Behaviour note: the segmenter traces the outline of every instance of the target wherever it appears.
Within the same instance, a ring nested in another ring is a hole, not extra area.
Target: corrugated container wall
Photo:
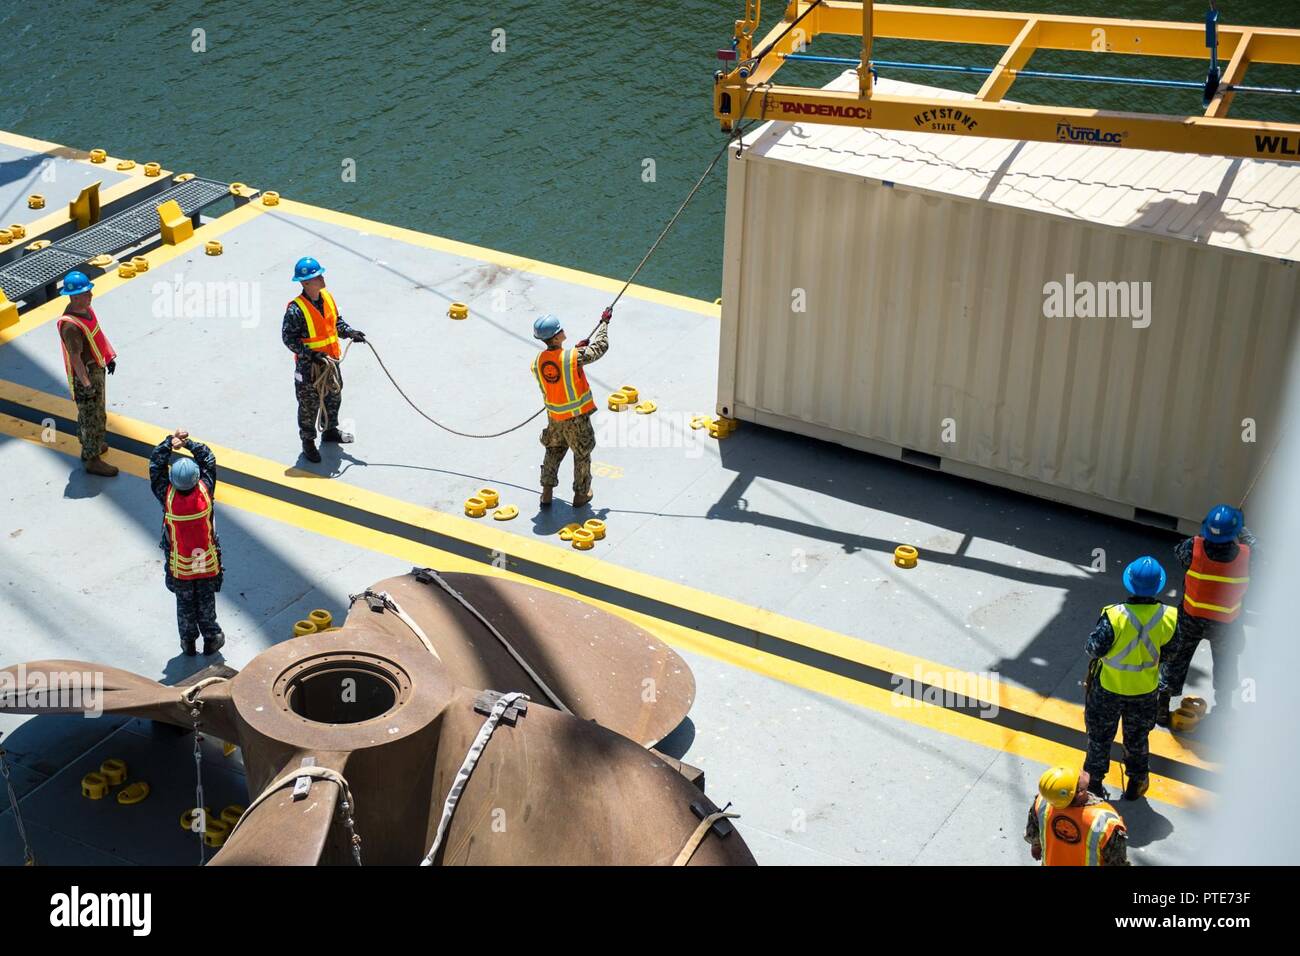
[[[1123,517],[1192,530],[1212,503],[1241,501],[1280,434],[1279,404],[1287,358],[1300,326],[1299,270],[1287,260],[1191,240],[1176,232],[1206,211],[1165,192],[1154,201],[1174,204],[1152,215],[1150,200],[1141,206],[1146,232],[1087,221],[1087,206],[1106,199],[1106,168],[1088,147],[1047,145],[1055,166],[1033,201],[989,202],[990,185],[1009,168],[974,169],[966,157],[948,162],[983,186],[973,198],[956,188],[938,192],[845,169],[843,136],[928,141],[920,171],[933,180],[935,159],[972,146],[958,137],[837,130],[840,156],[778,157],[776,146],[793,131],[787,124],[770,124],[729,168],[718,410],[724,414],[805,434]],[[1131,301],[1129,317],[1049,317],[1049,283],[1134,283],[1140,297],[1149,289],[1149,326]],[[1300,166],[1284,168],[1274,187],[1300,183]],[[807,126],[795,129],[798,151],[813,151]],[[918,163],[906,155],[890,174],[916,174]],[[1083,162],[1091,189],[1064,202],[1063,193],[1078,192]],[[1290,244],[1300,240],[1300,214],[1289,221]],[[1129,151],[1096,148],[1105,153],[1133,160]],[[1075,168],[1062,176],[1060,150]],[[880,149],[860,158],[878,163]]]

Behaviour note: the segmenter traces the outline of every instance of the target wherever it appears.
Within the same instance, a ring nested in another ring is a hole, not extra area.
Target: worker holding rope
[[[574,452],[573,507],[580,508],[592,501],[591,480],[591,455],[596,443],[590,417],[597,407],[582,367],[601,358],[608,349],[608,324],[613,316],[611,306],[605,309],[591,338],[579,341],[574,349],[563,349],[566,336],[559,319],[553,315],[540,316],[534,323],[534,337],[545,343],[545,349],[532,362],[532,372],[542,392],[549,421],[539,437],[546,451],[541,470],[541,504],[544,508],[552,503],[554,489],[559,482],[558,469],[568,449]]]
[[[363,332],[350,327],[340,316],[335,300],[325,287],[324,268],[313,257],[303,257],[296,263],[293,280],[302,284],[302,294],[288,303],[282,324],[282,341],[295,355],[295,389],[298,405],[298,422],[303,455],[309,462],[318,463],[322,460],[315,442],[319,432],[322,442],[350,443],[354,436],[339,430],[338,422],[342,390],[340,337],[357,342],[366,342]]]

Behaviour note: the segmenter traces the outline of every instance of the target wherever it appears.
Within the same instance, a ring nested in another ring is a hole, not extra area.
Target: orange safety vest
[[[293,300],[299,307],[306,319],[308,334],[301,340],[303,344],[314,350],[323,352],[335,360],[342,358],[337,332],[338,309],[335,302],[328,289],[321,289],[323,313],[315,307],[305,295],[300,295]]]
[[[99,323],[92,308],[88,312],[88,319],[67,312],[58,320],[57,325],[69,389],[75,396],[74,385],[74,376],[71,358],[63,338],[63,328],[65,322],[79,328],[89,343],[96,362],[101,367],[106,368],[109,363],[115,359],[116,353]]]
[[[551,421],[562,421],[595,411],[596,405],[576,350],[547,349],[534,359],[532,368],[542,392]]]
[[[1226,623],[1234,621],[1241,613],[1243,598],[1249,586],[1249,569],[1250,547],[1239,543],[1237,558],[1228,563],[1214,561],[1207,556],[1204,546],[1205,540],[1198,535],[1194,539],[1192,564],[1185,574],[1183,609],[1192,616]]]
[[[1055,809],[1038,795],[1032,808],[1038,820],[1039,839],[1042,850],[1042,866],[1101,866],[1103,850],[1115,832],[1126,830],[1122,820],[1107,802]]]
[[[168,542],[168,568],[172,577],[179,580],[192,580],[215,577],[221,570],[216,544],[211,492],[201,479],[190,492],[180,492],[174,487],[169,487],[165,503],[164,524]]]

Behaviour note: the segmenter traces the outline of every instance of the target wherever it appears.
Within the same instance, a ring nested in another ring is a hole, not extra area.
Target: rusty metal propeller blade
[[[252,804],[209,865],[225,866],[266,865],[310,866],[325,862],[340,862],[340,847],[330,847],[330,836],[338,830],[337,810],[341,787],[332,780],[307,777],[292,777],[305,766],[328,766],[332,761],[341,765],[347,761],[337,759],[340,755],[308,754],[297,752],[276,772],[276,779],[290,779],[294,781],[272,791],[257,805]],[[327,860],[327,848],[333,849],[332,860]]]

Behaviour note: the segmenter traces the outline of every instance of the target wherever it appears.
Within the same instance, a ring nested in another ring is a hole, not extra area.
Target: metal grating
[[[137,244],[159,231],[157,206],[174,199],[185,215],[192,216],[213,203],[230,195],[228,184],[197,178],[173,186],[94,225],[55,241],[45,249],[31,253],[0,268],[0,287],[11,301],[22,301],[38,290],[56,282],[69,272],[100,254],[114,254]]]

